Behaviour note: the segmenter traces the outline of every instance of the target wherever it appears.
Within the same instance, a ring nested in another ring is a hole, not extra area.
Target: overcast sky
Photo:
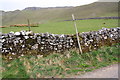
[[[12,11],[18,9],[22,10],[23,9],[27,7],[49,7],[64,6],[78,6],[91,3],[98,1],[99,0],[0,0],[0,10],[8,11]]]
[[[64,6],[78,6],[87,4],[92,3],[98,1],[104,1],[102,2],[107,1],[107,2],[110,1],[120,1],[118,0],[0,0],[0,10],[9,11],[17,10],[17,9],[21,10],[27,7],[49,7]]]

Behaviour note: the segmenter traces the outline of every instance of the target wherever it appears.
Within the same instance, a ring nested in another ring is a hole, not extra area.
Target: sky
[[[49,7],[64,6],[78,6],[92,3],[98,1],[100,1],[98,0],[0,0],[0,10],[9,11],[17,10],[17,9],[21,10],[27,7]],[[101,1],[119,1],[117,0],[100,0]]]
[[[92,3],[97,1],[99,0],[0,0],[0,10],[9,11],[17,10],[17,9],[21,10],[27,7],[49,7],[64,6],[78,6],[87,4]]]

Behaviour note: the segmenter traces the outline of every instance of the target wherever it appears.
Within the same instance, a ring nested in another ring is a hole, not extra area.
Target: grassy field
[[[50,22],[42,24],[39,24],[39,27],[31,27],[31,30],[34,32],[41,33],[50,32],[48,33],[61,34],[74,34],[75,32],[74,25],[72,21],[63,21],[59,22]],[[118,27],[118,19],[99,19],[101,20],[96,19],[94,20],[80,20],[76,21],[76,22],[78,29],[79,32],[83,32],[94,31],[101,29],[102,27],[109,28]],[[14,32],[24,30],[28,30],[28,28],[26,27],[10,27],[6,28],[1,28],[3,33],[7,33],[11,31],[16,31]],[[102,24],[105,23],[107,24]]]
[[[65,54],[61,54],[55,53],[50,55],[46,57],[43,57],[39,55],[37,56],[24,56],[17,59],[11,61],[7,61],[7,63],[3,58],[2,69],[2,78],[48,78],[52,77],[61,78],[68,77],[69,79],[69,76],[80,75],[86,72],[88,72],[96,69],[102,67],[104,67],[111,64],[119,62],[118,61],[118,56],[120,53],[120,44],[117,44],[110,47],[103,47],[100,49],[99,50],[86,53],[85,53],[81,55],[75,50],[66,51]]]

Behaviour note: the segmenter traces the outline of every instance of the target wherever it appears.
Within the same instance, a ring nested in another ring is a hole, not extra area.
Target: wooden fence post
[[[74,14],[72,14],[72,18],[74,23],[74,25],[76,32],[77,40],[79,49],[79,53],[83,54],[82,53],[82,49],[79,41],[80,41],[77,28],[75,20]]]
[[[29,31],[31,31],[30,26],[29,18],[28,20],[27,18],[28,24]]]

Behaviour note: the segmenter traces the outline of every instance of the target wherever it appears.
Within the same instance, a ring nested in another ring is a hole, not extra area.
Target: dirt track
[[[86,73],[80,76],[75,76],[75,78],[118,78],[118,64],[114,64],[112,65],[98,69],[91,72]]]

